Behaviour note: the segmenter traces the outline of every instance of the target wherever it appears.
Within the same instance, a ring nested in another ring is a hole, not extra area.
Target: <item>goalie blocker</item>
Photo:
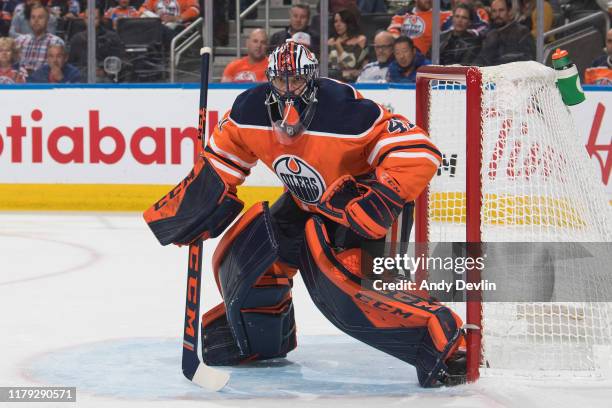
[[[241,211],[244,206],[243,202],[237,198],[235,190],[230,189],[207,159],[201,155],[191,172],[165,196],[158,201],[144,213],[144,218],[152,232],[162,245],[167,245],[171,243],[179,245],[187,245],[199,238],[204,239],[217,236],[226,229]]]
[[[209,365],[233,365],[248,361],[282,357],[296,347],[296,328],[291,294],[292,278],[296,272],[293,266],[297,266],[300,270],[309,293],[317,307],[335,325],[344,332],[365,343],[415,366],[420,384],[425,387],[463,383],[465,379],[465,348],[460,318],[446,307],[434,301],[405,292],[380,292],[363,289],[361,284],[360,251],[356,248],[340,251],[335,250],[337,245],[345,246],[350,242],[355,243],[364,239],[349,229],[327,219],[298,210],[293,200],[285,193],[269,211],[266,202],[255,205],[228,231],[218,246],[213,259],[216,282],[225,302],[204,314],[202,321],[202,344],[204,362]]]

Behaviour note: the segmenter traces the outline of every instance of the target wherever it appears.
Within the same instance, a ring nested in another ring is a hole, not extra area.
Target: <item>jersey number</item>
[[[218,124],[219,131],[221,131],[223,130],[223,126],[230,120],[227,118],[225,118],[221,120]]]
[[[403,133],[415,127],[415,125],[405,120],[393,119],[389,119],[388,126],[388,132],[391,133]]]

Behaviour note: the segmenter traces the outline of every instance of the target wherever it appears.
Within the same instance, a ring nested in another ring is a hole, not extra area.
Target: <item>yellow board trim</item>
[[[90,184],[0,184],[0,211],[75,211],[142,212],[172,189],[174,185]],[[558,215],[564,213],[566,219],[581,220],[580,216],[570,207],[560,201],[542,198],[527,200],[520,198],[522,210],[512,214],[507,210],[517,205],[516,200],[507,197],[502,200],[488,200],[489,204],[485,205],[493,219],[504,220],[503,224],[544,224],[543,220],[553,218],[553,225],[560,224]],[[437,193],[430,197],[431,209],[431,221],[458,223],[465,223],[465,194],[458,192],[448,192],[446,193]],[[238,186],[238,196],[244,201],[246,209],[260,201],[274,202],[283,192],[283,187]],[[525,210],[536,201],[548,201],[549,214],[531,214],[528,218]]]
[[[145,210],[171,190],[174,185],[142,185],[120,184],[0,184],[0,210],[11,211],[111,211],[126,212],[132,211],[141,212]],[[283,187],[238,186],[238,195],[245,203],[245,209],[257,202],[264,201],[274,202],[283,192]]]

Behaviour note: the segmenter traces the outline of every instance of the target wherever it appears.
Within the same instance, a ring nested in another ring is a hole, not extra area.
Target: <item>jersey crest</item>
[[[401,30],[402,34],[414,39],[422,36],[425,31],[425,22],[420,16],[416,15],[408,15],[405,19],[402,25]]]
[[[247,71],[241,71],[236,74],[233,79],[234,82],[257,82],[257,78],[255,73],[251,71],[245,70]]]
[[[273,163],[273,167],[277,175],[290,192],[301,201],[308,204],[317,204],[326,188],[323,179],[317,170],[302,159],[296,156],[290,155],[284,155],[277,158]]]

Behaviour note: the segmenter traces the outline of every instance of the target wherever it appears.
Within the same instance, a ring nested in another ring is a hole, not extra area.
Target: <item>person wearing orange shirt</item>
[[[146,0],[142,5],[139,11],[142,13],[150,12],[160,17],[164,24],[179,25],[183,25],[194,20],[199,16],[200,12],[198,0]]]
[[[213,255],[213,273],[224,301],[203,315],[202,360],[208,365],[237,365],[243,362],[283,357],[296,348],[296,324],[291,294],[292,280],[298,270],[312,299],[323,315],[341,330],[361,341],[415,367],[419,384],[424,387],[457,385],[466,381],[466,360],[463,324],[459,316],[423,291],[413,290],[382,291],[368,286],[366,277],[375,272],[365,260],[362,271],[361,260],[370,257],[365,242],[385,246],[385,237],[402,213],[401,229],[409,229],[412,202],[436,174],[442,155],[423,130],[405,118],[364,97],[352,86],[332,79],[319,77],[317,57],[304,46],[290,40],[273,51],[268,59],[267,82],[250,88],[239,95],[231,108],[216,126],[192,171],[179,185],[145,212],[145,220],[161,244],[184,244],[219,235],[238,215],[244,205],[237,195],[237,186],[242,184],[259,160],[275,174],[287,189],[273,205],[264,202],[255,204],[225,233]]]
[[[412,12],[401,15],[394,15],[387,30],[397,39],[401,34],[412,39],[415,45],[423,55],[427,55],[431,46],[432,40],[432,18],[433,14],[432,7],[432,0],[416,0],[415,6]],[[453,15],[450,11],[441,11],[439,17],[441,27],[447,19]]]
[[[265,72],[268,65],[266,56],[268,43],[268,38],[264,29],[255,29],[249,36],[246,41],[247,52],[247,56],[233,61],[227,65],[223,73],[222,82],[262,82],[266,80]]]
[[[606,44],[603,55],[599,56],[592,63],[590,68],[586,68],[584,76],[585,84],[596,85],[605,85],[609,86],[612,85],[612,28],[606,33]]]
[[[190,23],[199,17],[200,12],[198,0],[146,0],[138,10],[142,17],[159,17],[163,24],[162,29],[162,41],[164,49],[169,49],[172,39],[186,27]]]
[[[104,21],[111,21],[113,29],[117,30],[117,24],[119,19],[124,18],[135,18],[140,17],[140,13],[137,9],[130,5],[130,0],[118,0],[118,4],[116,7],[112,7],[107,10],[104,15]]]

